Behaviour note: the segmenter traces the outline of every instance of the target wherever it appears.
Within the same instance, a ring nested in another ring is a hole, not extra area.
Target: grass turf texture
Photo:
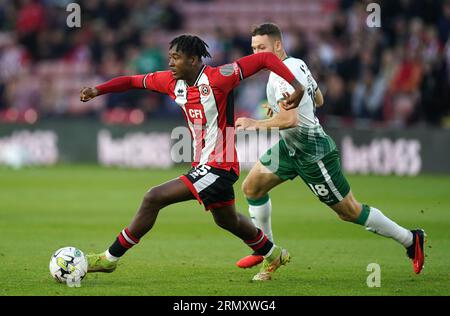
[[[120,230],[129,223],[147,189],[178,176],[187,169],[159,170],[128,170],[110,169],[91,166],[61,166],[53,168],[33,168],[16,171],[0,167],[0,295],[161,295],[165,296],[192,295],[206,296],[211,295],[415,295],[450,295],[450,228],[450,176],[392,177],[364,176],[349,176],[348,179],[358,200],[377,207],[393,220],[408,228],[423,227],[428,233],[425,268],[421,275],[415,275],[403,247],[392,240],[367,232],[360,226],[343,222],[314,196],[300,179],[283,184],[272,191],[274,235],[277,243],[289,249],[294,259],[278,271],[271,282],[257,283],[249,281],[258,269],[242,270],[235,267],[235,261],[251,251],[241,241],[215,225],[211,216],[194,200],[170,206],[162,210],[154,227],[121,261],[117,270],[111,274],[90,274],[83,280],[81,288],[69,288],[52,280],[48,270],[49,257],[57,249],[64,246],[77,246],[86,253],[103,251],[110,245]],[[370,273],[365,269],[369,263],[378,263],[381,268],[381,288],[368,288],[366,280]],[[235,187],[237,204],[240,211],[247,215],[247,207],[240,189],[244,173]]]

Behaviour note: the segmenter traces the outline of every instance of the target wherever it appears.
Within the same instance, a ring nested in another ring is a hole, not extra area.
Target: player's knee
[[[342,203],[332,208],[335,210],[339,217],[341,219],[348,222],[354,222],[359,218],[361,210],[361,204],[357,202],[357,201],[353,199],[354,200],[349,200]]]
[[[222,228],[226,230],[233,231],[234,229],[238,224],[238,218],[230,215],[231,216],[214,216],[214,220],[217,225]]]
[[[227,229],[229,225],[227,221],[220,219],[214,218],[216,225],[224,229]]]
[[[255,184],[250,181],[249,180],[245,179],[242,184],[242,191],[244,194],[246,198],[255,200],[263,197],[265,193],[266,192],[262,192]]]
[[[338,213],[339,218],[344,221],[349,222],[353,222],[358,218],[354,218],[350,213],[342,212],[343,213]]]
[[[158,206],[162,205],[163,199],[163,192],[161,192],[161,189],[157,187],[154,187],[145,193],[143,200],[143,204],[144,208],[148,209],[152,209],[156,206]]]
[[[354,222],[359,218],[361,210],[361,207],[359,203],[355,202],[356,203],[348,203],[341,213],[339,215],[342,220],[349,222]]]

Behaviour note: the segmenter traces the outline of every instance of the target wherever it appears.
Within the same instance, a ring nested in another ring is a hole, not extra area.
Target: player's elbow
[[[258,53],[262,55],[259,55],[265,58],[272,58],[277,57],[276,54],[275,54],[272,52],[262,52]]]
[[[322,98],[317,98],[315,101],[316,107],[320,107],[323,106],[324,102],[324,99]]]
[[[299,122],[297,115],[290,115],[288,119],[286,120],[285,124],[286,128],[292,128],[297,126]]]
[[[272,65],[276,62],[280,60],[279,59],[276,54],[275,54],[271,52],[261,52],[257,54],[260,56],[262,62],[266,68],[270,69],[271,65]]]
[[[324,99],[322,94],[319,88],[316,92],[314,100],[315,102],[316,107],[319,107],[323,105],[324,103]]]

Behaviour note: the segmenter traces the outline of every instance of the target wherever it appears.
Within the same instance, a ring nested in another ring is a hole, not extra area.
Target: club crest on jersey
[[[205,84],[201,84],[203,85],[200,85],[199,90],[202,96],[206,97],[207,96],[210,94],[211,90],[209,86]]]

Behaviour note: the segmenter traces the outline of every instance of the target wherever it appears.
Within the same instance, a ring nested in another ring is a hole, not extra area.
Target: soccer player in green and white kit
[[[415,273],[420,273],[424,263],[424,240],[425,234],[422,229],[409,230],[400,226],[391,220],[375,207],[359,203],[352,194],[350,187],[342,172],[338,151],[334,142],[323,130],[315,114],[315,107],[323,105],[323,97],[317,84],[306,65],[302,60],[288,56],[283,48],[281,31],[275,24],[267,23],[256,27],[252,33],[252,48],[254,53],[271,52],[281,59],[296,77],[299,82],[305,86],[306,92],[297,108],[288,109],[282,100],[295,90],[287,82],[272,72],[267,83],[267,98],[272,116],[264,120],[256,120],[248,118],[239,118],[236,122],[236,128],[244,130],[275,128],[280,128],[281,140],[264,154],[251,170],[243,183],[243,191],[249,203],[249,213],[256,226],[263,230],[267,237],[273,241],[273,234],[271,228],[271,202],[268,193],[271,189],[287,180],[300,176],[313,193],[324,203],[334,210],[342,220],[365,226],[367,230],[395,240],[406,248],[408,257],[412,259]],[[255,253],[238,261],[237,265],[242,268],[249,268],[262,262],[262,257]]]

